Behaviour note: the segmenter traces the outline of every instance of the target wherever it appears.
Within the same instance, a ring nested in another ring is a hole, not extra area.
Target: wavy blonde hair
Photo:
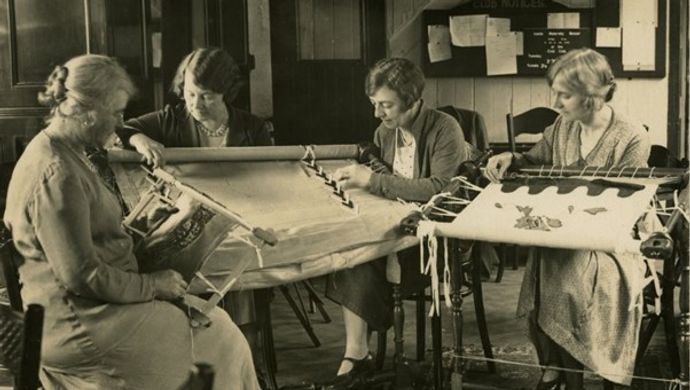
[[[548,86],[552,86],[555,79],[558,75],[562,75],[568,88],[573,92],[584,97],[584,107],[592,112],[600,109],[604,103],[611,100],[616,89],[613,72],[606,57],[598,52],[589,48],[573,49],[559,58],[549,67],[547,74]]]

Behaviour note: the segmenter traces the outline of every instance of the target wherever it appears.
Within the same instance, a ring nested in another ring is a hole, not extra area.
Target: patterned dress
[[[621,255],[594,251],[534,248],[526,268],[518,305],[518,317],[526,317],[542,364],[548,363],[548,351],[539,346],[535,333],[535,325],[586,367],[593,370],[610,381],[626,385],[630,383],[634,367],[642,315],[641,299],[643,271],[642,258],[637,255]],[[580,125],[576,122],[569,122],[560,117],[545,131],[543,139],[523,156],[531,163],[557,166],[646,167],[650,149],[649,137],[643,127],[614,112],[609,126],[587,156],[580,156]]]

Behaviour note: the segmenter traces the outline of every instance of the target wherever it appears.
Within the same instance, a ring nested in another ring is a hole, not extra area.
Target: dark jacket
[[[161,110],[149,113],[126,121],[124,128],[116,131],[125,146],[130,146],[128,138],[137,133],[142,133],[168,147],[201,147],[199,131],[195,125],[193,117],[185,110],[184,103],[175,106],[167,105]],[[264,121],[248,112],[231,106],[227,106],[230,120],[229,133],[226,146],[267,146],[272,144],[267,125]]]

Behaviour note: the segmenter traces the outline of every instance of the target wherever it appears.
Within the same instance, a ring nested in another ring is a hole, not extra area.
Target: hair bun
[[[54,68],[54,69],[48,78],[45,85],[45,91],[39,92],[38,99],[39,103],[46,106],[54,107],[66,99],[67,87],[64,85],[68,75],[68,70],[65,66],[59,65]]]
[[[611,100],[613,97],[615,90],[616,92],[617,86],[616,82],[612,80],[610,84],[609,88],[607,92],[604,100],[607,102]]]

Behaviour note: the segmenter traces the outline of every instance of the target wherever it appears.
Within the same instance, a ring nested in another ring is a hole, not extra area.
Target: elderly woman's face
[[[124,90],[118,90],[114,92],[107,105],[98,110],[97,115],[97,124],[90,129],[93,133],[94,142],[96,146],[106,147],[111,145],[115,138],[115,130],[123,126],[123,116],[130,96]]]
[[[184,85],[183,92],[186,108],[196,120],[201,122],[214,121],[220,121],[226,119],[226,109],[222,94],[210,90],[198,85],[195,81],[191,72],[185,72]]]
[[[403,102],[396,92],[385,86],[377,90],[373,95],[369,96],[371,103],[374,108],[374,116],[382,121],[385,127],[392,129],[399,127],[409,128],[415,115],[414,105],[405,111],[403,108]]]
[[[571,121],[576,120],[583,120],[589,117],[591,113],[585,106],[585,97],[571,90],[566,83],[564,76],[557,74],[551,87],[555,95],[555,102],[554,107],[563,115],[564,119]]]

